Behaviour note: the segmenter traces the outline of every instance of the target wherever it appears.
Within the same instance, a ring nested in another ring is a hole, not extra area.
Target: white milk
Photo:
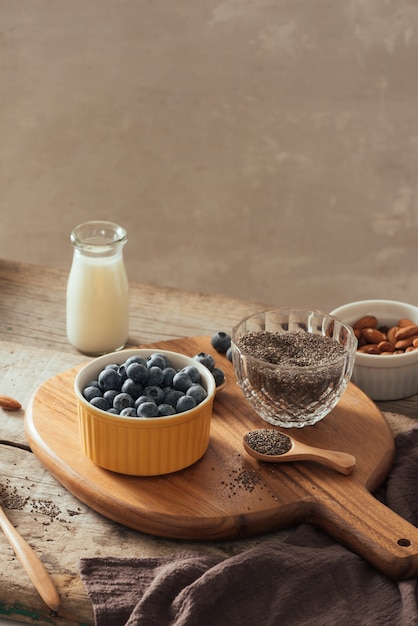
[[[72,264],[67,286],[67,338],[79,351],[91,355],[96,355],[114,351],[123,348],[128,338],[129,328],[129,290],[122,252],[122,246],[120,242],[112,242],[117,251],[109,252],[109,241],[104,247],[94,241],[94,245],[87,244],[88,252],[79,247],[75,246]],[[99,253],[105,248],[108,250],[104,256]],[[97,244],[97,255],[94,249]]]

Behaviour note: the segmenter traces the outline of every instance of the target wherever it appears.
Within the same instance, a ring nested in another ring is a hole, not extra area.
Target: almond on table
[[[5,395],[0,395],[0,408],[11,411],[16,411],[21,409],[21,403],[16,400],[15,399]]]

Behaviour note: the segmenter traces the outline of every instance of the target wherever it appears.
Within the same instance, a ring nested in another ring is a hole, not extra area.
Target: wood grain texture
[[[26,418],[26,434],[34,452],[55,477],[72,493],[95,510],[115,521],[146,533],[163,537],[206,541],[217,539],[245,537],[306,521],[320,527],[363,557],[392,578],[408,577],[418,572],[418,531],[373,498],[369,493],[379,486],[390,470],[394,453],[393,435],[380,410],[355,385],[350,385],[336,408],[317,425],[296,431],[298,439],[305,443],[347,452],[356,455],[357,464],[352,476],[344,476],[309,461],[276,465],[260,463],[246,454],[242,445],[242,435],[250,429],[266,426],[248,405],[235,382],[232,366],[225,357],[217,356],[217,363],[227,372],[228,384],[215,401],[210,446],[204,457],[190,468],[166,476],[139,478],[115,474],[97,467],[86,458],[80,448],[72,385],[77,368],[66,371],[43,384],[34,397]],[[208,337],[196,337],[156,343],[155,348],[174,350],[190,355],[211,350]]]
[[[53,618],[49,609],[30,580],[4,535],[0,532],[1,569],[0,574],[0,616],[18,621],[48,625],[55,622],[67,626],[94,623],[92,607],[78,575],[78,561],[81,555],[90,555],[98,551],[104,538],[111,550],[120,539],[116,529],[101,523],[101,517],[77,500],[60,485],[29,451],[0,445],[0,500],[11,522],[39,556],[57,587],[61,602],[58,617]]]
[[[58,593],[53,581],[41,560],[25,539],[18,532],[7,517],[1,506],[0,508],[0,525],[3,531],[15,553],[47,607],[51,609],[54,613],[58,613],[60,602]]]
[[[0,260],[0,339],[7,341],[78,354],[76,350],[67,340],[65,313],[68,271],[47,267]],[[212,334],[219,330],[230,332],[232,328],[242,317],[265,308],[266,304],[236,299],[221,295],[213,295],[170,288],[158,287],[141,283],[130,283],[130,321],[128,346],[133,346],[143,343],[193,335]]]

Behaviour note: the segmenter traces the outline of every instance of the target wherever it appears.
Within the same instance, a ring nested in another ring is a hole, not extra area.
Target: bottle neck
[[[100,221],[91,221],[79,225],[71,232],[70,239],[73,245],[75,253],[78,255],[96,258],[103,258],[120,256],[127,239],[126,229],[112,222]]]

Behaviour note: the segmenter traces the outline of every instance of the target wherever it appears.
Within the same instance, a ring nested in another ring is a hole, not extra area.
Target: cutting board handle
[[[310,520],[313,525],[320,527],[342,544],[351,549],[391,579],[400,580],[416,577],[418,573],[418,529],[410,523],[373,497],[365,488],[353,481],[340,500],[332,498],[318,505],[314,518]]]

